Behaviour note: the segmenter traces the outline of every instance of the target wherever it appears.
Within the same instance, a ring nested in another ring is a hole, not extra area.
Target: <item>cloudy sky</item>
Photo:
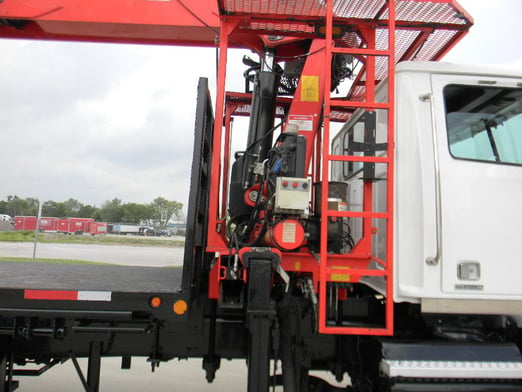
[[[197,81],[199,76],[209,77],[211,88],[215,85],[215,49],[36,42],[0,40],[0,201],[11,195],[58,201],[74,198],[85,204],[101,205],[104,201],[116,197],[126,202],[148,203],[158,196],[187,203],[190,172]],[[522,68],[522,45],[520,41],[519,18],[522,13],[522,0],[460,0],[459,3],[475,18],[475,26],[444,60],[455,62],[512,65]],[[229,73],[237,75],[228,88],[241,92],[243,67],[240,63],[241,52],[232,57]]]

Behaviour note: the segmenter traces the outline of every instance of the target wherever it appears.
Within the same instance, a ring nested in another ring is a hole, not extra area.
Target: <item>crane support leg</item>
[[[13,364],[12,355],[9,353],[2,353],[0,360],[0,375],[1,379],[0,386],[0,392],[10,392],[15,391],[18,387],[18,381],[13,380]]]
[[[280,261],[278,255],[270,252],[263,251],[259,252],[254,251],[243,254],[243,260],[248,268],[248,298],[247,313],[249,333],[248,378],[248,392],[268,392],[269,387],[271,340],[271,329],[276,315],[275,306],[271,298],[271,288],[273,272]]]
[[[88,364],[87,383],[89,392],[98,392],[99,390],[101,359],[102,343],[95,341],[91,343]]]
[[[87,369],[87,378],[86,380],[78,362],[77,358],[73,352],[70,353],[70,357],[73,363],[84,388],[86,392],[99,392],[100,377],[101,359],[102,347],[102,343],[97,341],[93,341],[90,345],[89,355]]]

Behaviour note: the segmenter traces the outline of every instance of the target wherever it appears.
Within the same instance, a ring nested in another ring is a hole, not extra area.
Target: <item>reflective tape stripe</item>
[[[112,293],[107,291],[79,291],[57,290],[24,290],[24,299],[31,300],[59,300],[82,301],[101,301],[110,302],[111,300]]]
[[[77,300],[84,301],[103,301],[110,302],[111,300],[111,295],[112,293],[108,291],[78,291],[78,296]]]

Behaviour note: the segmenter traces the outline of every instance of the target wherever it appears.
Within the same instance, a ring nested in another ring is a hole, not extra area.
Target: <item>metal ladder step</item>
[[[446,342],[400,343],[395,342],[391,343],[383,343],[383,358],[381,362],[381,372],[388,377],[395,379],[429,379],[452,380],[522,380],[522,356],[517,346],[509,343],[498,344],[490,343],[462,343],[456,342],[452,343]]]
[[[480,361],[427,361],[405,360],[383,360],[381,366],[383,373],[392,378],[400,377],[409,378],[429,378],[452,379],[522,379],[522,362],[506,362],[496,361],[492,362]]]

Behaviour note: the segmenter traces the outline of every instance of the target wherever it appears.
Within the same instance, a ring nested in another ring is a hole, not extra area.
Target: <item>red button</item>
[[[287,187],[288,185],[288,181],[283,181],[282,184],[283,187]]]
[[[292,188],[297,188],[299,184],[297,183],[299,182],[293,182],[292,186],[294,187]]]

